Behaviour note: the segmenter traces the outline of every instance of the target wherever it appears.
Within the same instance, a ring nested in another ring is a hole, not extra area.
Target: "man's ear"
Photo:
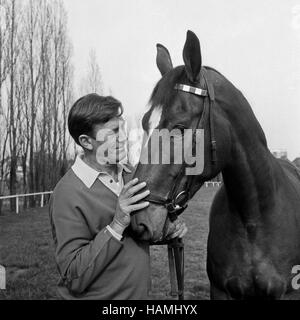
[[[93,150],[93,146],[91,142],[91,138],[89,136],[82,134],[84,135],[80,135],[78,138],[80,144],[83,148],[91,151]]]
[[[202,62],[200,44],[198,37],[191,31],[190,30],[187,32],[187,36],[183,51],[183,58],[185,65],[185,67],[188,78],[191,82],[198,82],[200,77],[200,73]]]
[[[159,44],[157,44],[157,53],[156,62],[157,66],[160,71],[162,76],[173,68],[172,61],[168,50],[163,45]]]

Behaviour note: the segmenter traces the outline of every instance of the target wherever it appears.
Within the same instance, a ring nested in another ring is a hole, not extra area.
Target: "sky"
[[[300,156],[300,2],[295,0],[184,0],[64,0],[68,16],[69,35],[73,44],[73,61],[76,81],[80,83],[81,75],[85,72],[90,50],[95,49],[106,93],[110,92],[123,103],[128,119],[138,118],[146,111],[149,98],[155,84],[161,77],[156,65],[156,43],[160,43],[168,48],[175,66],[183,64],[182,52],[186,37],[186,31],[191,30],[196,33],[200,41],[203,64],[213,67],[219,71],[243,93],[249,102],[266,135],[270,150],[286,149],[290,160]]]

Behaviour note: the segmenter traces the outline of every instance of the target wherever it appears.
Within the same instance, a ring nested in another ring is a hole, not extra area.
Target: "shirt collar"
[[[89,188],[91,188],[94,183],[99,176],[99,174],[103,174],[110,175],[106,172],[104,171],[98,171],[94,169],[87,164],[82,160],[82,155],[77,155],[76,159],[72,167],[72,169],[79,179]],[[123,170],[128,173],[132,172],[131,171],[127,166],[128,165],[122,163],[118,164],[119,174],[119,178],[122,174]]]
[[[82,160],[82,156],[81,155],[77,155],[76,159],[72,167],[72,169],[79,179],[89,188],[90,188],[98,177],[99,176],[99,172],[88,165]]]
[[[121,163],[117,165],[121,167],[120,168],[126,172],[127,173],[131,173],[132,172],[131,169],[127,166],[128,165],[124,163]]]

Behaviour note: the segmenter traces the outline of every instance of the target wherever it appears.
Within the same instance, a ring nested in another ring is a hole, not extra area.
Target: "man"
[[[122,117],[123,108],[120,102],[112,97],[103,97],[96,94],[89,94],[76,101],[70,111],[68,119],[68,126],[70,134],[77,144],[83,148],[84,154],[77,157],[73,166],[59,182],[55,188],[50,203],[50,218],[55,246],[55,256],[61,279],[58,286],[59,294],[66,299],[146,299],[149,279],[149,249],[148,244],[137,241],[130,237],[128,230],[131,212],[144,208],[150,204],[141,200],[150,194],[145,182],[139,182],[135,179],[130,181],[130,169],[126,164],[126,136],[124,132],[124,121]],[[176,229],[170,237],[183,236],[186,232],[185,223],[178,223]]]

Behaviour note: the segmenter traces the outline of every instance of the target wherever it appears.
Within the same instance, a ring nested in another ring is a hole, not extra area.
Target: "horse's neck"
[[[230,205],[234,207],[234,209],[241,217],[246,222],[256,221],[266,212],[271,211],[274,205],[275,195],[275,181],[272,162],[267,150],[258,148],[253,155],[244,150],[239,152],[232,164],[224,169],[223,174],[224,181]]]
[[[278,167],[275,162],[273,157],[268,149],[265,135],[248,102],[241,92],[234,87],[229,81],[222,76],[219,76],[219,82],[215,89],[218,103],[220,103],[220,109],[224,118],[230,123],[230,159],[224,159],[226,164],[222,169],[223,179],[231,209],[239,214],[246,221],[250,221],[254,220],[262,214],[268,211],[272,211],[276,197],[276,189],[278,173]]]
[[[274,205],[276,184],[276,166],[274,166],[274,160],[266,146],[260,143],[240,143],[240,141],[236,141],[235,146],[230,163],[222,172],[225,185],[230,205],[234,207],[234,210],[240,214],[242,219],[246,222],[254,222],[264,213],[272,210]]]

